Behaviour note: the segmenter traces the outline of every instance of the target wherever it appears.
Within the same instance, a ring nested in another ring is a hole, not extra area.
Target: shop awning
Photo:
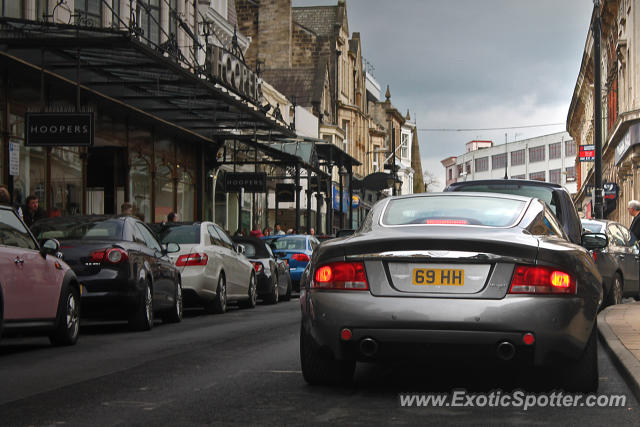
[[[93,93],[124,105],[146,115],[211,140],[217,137],[260,136],[272,139],[294,137],[295,133],[285,122],[269,115],[254,101],[235,92],[214,78],[203,69],[188,69],[179,64],[176,58],[143,43],[133,34],[128,31],[106,28],[93,28],[61,24],[44,23],[6,18],[0,18],[0,55],[37,68],[52,76],[79,86],[82,91]]]

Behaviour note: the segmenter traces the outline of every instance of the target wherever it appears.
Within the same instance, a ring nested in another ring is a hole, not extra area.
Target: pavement
[[[635,301],[608,307],[598,314],[598,327],[602,343],[612,354],[614,362],[618,367],[636,398],[640,400],[640,303]]]

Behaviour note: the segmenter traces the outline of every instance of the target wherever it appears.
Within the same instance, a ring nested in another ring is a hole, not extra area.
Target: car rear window
[[[200,224],[191,225],[165,226],[157,228],[155,229],[162,243],[166,243],[171,242],[181,244],[200,244]]]
[[[32,231],[37,239],[82,240],[119,240],[123,238],[123,221],[117,218],[105,219],[101,219],[81,217],[63,217],[52,220],[42,221],[36,222],[32,227]]]
[[[602,232],[603,226],[603,224],[592,222],[582,222],[582,224],[583,228],[593,233],[598,233]]]
[[[495,197],[469,196],[443,196],[416,197],[391,200],[387,206],[382,219],[383,225],[393,226],[414,224],[429,225],[474,225],[498,227],[505,227],[513,225],[521,214],[526,205],[526,201]]]
[[[545,202],[556,216],[558,215],[555,198],[553,196],[553,189],[541,186],[511,183],[497,184],[475,184],[471,183],[454,187],[452,191],[477,192],[484,192],[519,195],[528,197],[537,198]]]
[[[275,248],[277,250],[306,250],[306,239],[303,237],[282,237],[280,238],[271,239],[270,243],[272,243],[272,248]]]

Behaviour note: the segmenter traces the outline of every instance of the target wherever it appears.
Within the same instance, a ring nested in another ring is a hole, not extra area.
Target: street
[[[340,388],[310,387],[305,383],[300,372],[298,350],[299,309],[297,299],[274,306],[259,305],[255,310],[232,309],[225,315],[205,315],[198,310],[188,310],[182,323],[169,325],[158,323],[151,332],[130,333],[125,323],[93,323],[83,325],[78,345],[71,347],[51,347],[46,338],[5,339],[0,344],[0,411],[2,425],[245,425],[322,424],[377,425],[431,423],[472,423],[493,424],[532,423],[602,425],[615,419],[615,425],[638,425],[640,406],[601,346],[599,350],[600,384],[599,394],[623,394],[628,398],[625,407],[530,408],[444,407],[400,408],[398,392],[448,392],[462,388],[475,392],[518,388],[517,380],[523,372],[452,363],[446,366],[426,367],[416,364],[376,365],[358,364],[354,385]]]

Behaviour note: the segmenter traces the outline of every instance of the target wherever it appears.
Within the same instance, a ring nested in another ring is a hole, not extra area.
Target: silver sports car
[[[553,213],[538,199],[514,195],[485,193],[433,193],[389,198],[375,204],[359,231],[351,236],[326,242],[317,248],[302,278],[300,352],[303,376],[311,384],[333,384],[351,379],[356,361],[437,356],[470,358],[483,357],[506,361],[501,363],[548,366],[565,390],[589,392],[598,388],[596,313],[602,297],[601,278],[587,250],[607,246],[607,235],[591,233],[582,235],[582,246],[570,242]]]

